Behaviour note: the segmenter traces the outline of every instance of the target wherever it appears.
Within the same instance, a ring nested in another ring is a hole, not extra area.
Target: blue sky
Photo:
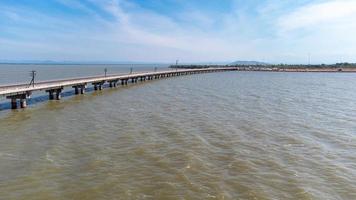
[[[176,58],[183,62],[228,62],[238,60],[255,60],[273,63],[308,63],[308,53],[313,63],[356,62],[356,0],[350,0],[166,0],[8,0],[0,0],[0,60],[43,60],[66,61],[125,61],[148,62],[175,62]]]

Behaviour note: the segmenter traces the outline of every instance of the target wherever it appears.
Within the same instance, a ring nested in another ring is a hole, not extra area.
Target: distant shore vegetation
[[[290,69],[300,70],[317,69],[330,69],[342,71],[344,68],[356,70],[356,63],[336,63],[334,64],[313,64],[309,65],[305,64],[257,64],[253,65],[239,64],[216,65],[201,65],[195,64],[197,65],[191,64],[193,65],[171,65],[170,68],[193,69],[201,68],[222,67],[236,67],[240,69],[241,70],[277,70],[279,71],[285,69],[285,70]]]

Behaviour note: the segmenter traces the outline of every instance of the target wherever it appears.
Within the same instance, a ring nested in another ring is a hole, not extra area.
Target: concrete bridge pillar
[[[117,85],[118,80],[113,80],[115,81],[109,81],[109,86],[110,88],[118,86]]]
[[[45,91],[49,93],[49,100],[59,100],[61,99],[61,95],[62,91],[63,88],[56,88],[58,89],[53,89]]]
[[[20,98],[20,107],[22,108],[26,108],[27,106],[27,102],[26,98],[22,98],[21,100]]]
[[[121,82],[122,85],[127,85],[128,83],[128,79],[122,79]]]
[[[26,108],[27,106],[27,98],[30,98],[31,93],[30,92],[26,92],[28,93],[14,95],[10,96],[7,96],[7,99],[11,99],[11,109],[17,109],[18,107],[17,99],[20,99],[20,107],[22,108]]]
[[[55,100],[60,100],[61,98],[62,89],[56,89],[55,92]]]
[[[103,82],[95,82],[91,84],[94,85],[94,90],[102,90],[103,88],[103,84],[104,86],[105,81],[101,81]]]
[[[49,95],[49,100],[53,100],[54,98],[54,91],[52,90],[50,90],[48,91]]]
[[[85,93],[86,85],[81,85],[80,90],[80,94],[84,94]]]
[[[85,84],[83,85],[76,85],[71,87],[75,89],[75,93],[76,95],[80,94],[84,94],[85,92],[86,85]]]
[[[73,86],[75,90],[75,93],[76,95],[79,94],[79,88],[77,86]]]
[[[11,98],[11,109],[17,109],[17,99],[15,98]]]
[[[55,100],[61,100],[62,96],[62,88],[58,89],[55,90],[56,94],[54,97]]]

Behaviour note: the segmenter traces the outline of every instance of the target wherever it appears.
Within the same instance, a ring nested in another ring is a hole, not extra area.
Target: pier
[[[32,93],[36,91],[44,91],[48,93],[49,100],[60,100],[62,92],[64,88],[69,87],[73,88],[76,95],[84,94],[86,89],[88,85],[92,85],[95,90],[102,90],[104,84],[108,84],[110,88],[116,87],[120,84],[124,86],[131,82],[133,84],[139,81],[143,81],[178,76],[202,73],[207,73],[229,71],[233,71],[238,69],[235,67],[223,67],[219,68],[214,68],[192,69],[179,69],[155,72],[145,72],[125,74],[110,75],[89,77],[84,77],[67,79],[57,80],[53,80],[37,82],[33,84],[20,84],[6,85],[0,86],[0,96],[5,97],[11,101],[11,109],[23,108],[27,108],[27,99],[31,98]]]

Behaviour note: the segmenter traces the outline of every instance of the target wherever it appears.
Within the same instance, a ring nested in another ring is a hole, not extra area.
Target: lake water
[[[69,94],[60,101],[36,101],[26,109],[12,110],[0,109],[0,199],[229,199],[313,199],[328,200],[341,199],[356,200],[356,74],[334,73],[222,72],[175,77],[93,92],[77,96]],[[47,79],[100,74],[105,66],[43,66],[38,70],[39,78]],[[28,80],[29,66],[2,66],[0,84]],[[129,66],[113,66],[108,72],[129,72]],[[152,66],[142,66],[141,70],[153,70]]]

